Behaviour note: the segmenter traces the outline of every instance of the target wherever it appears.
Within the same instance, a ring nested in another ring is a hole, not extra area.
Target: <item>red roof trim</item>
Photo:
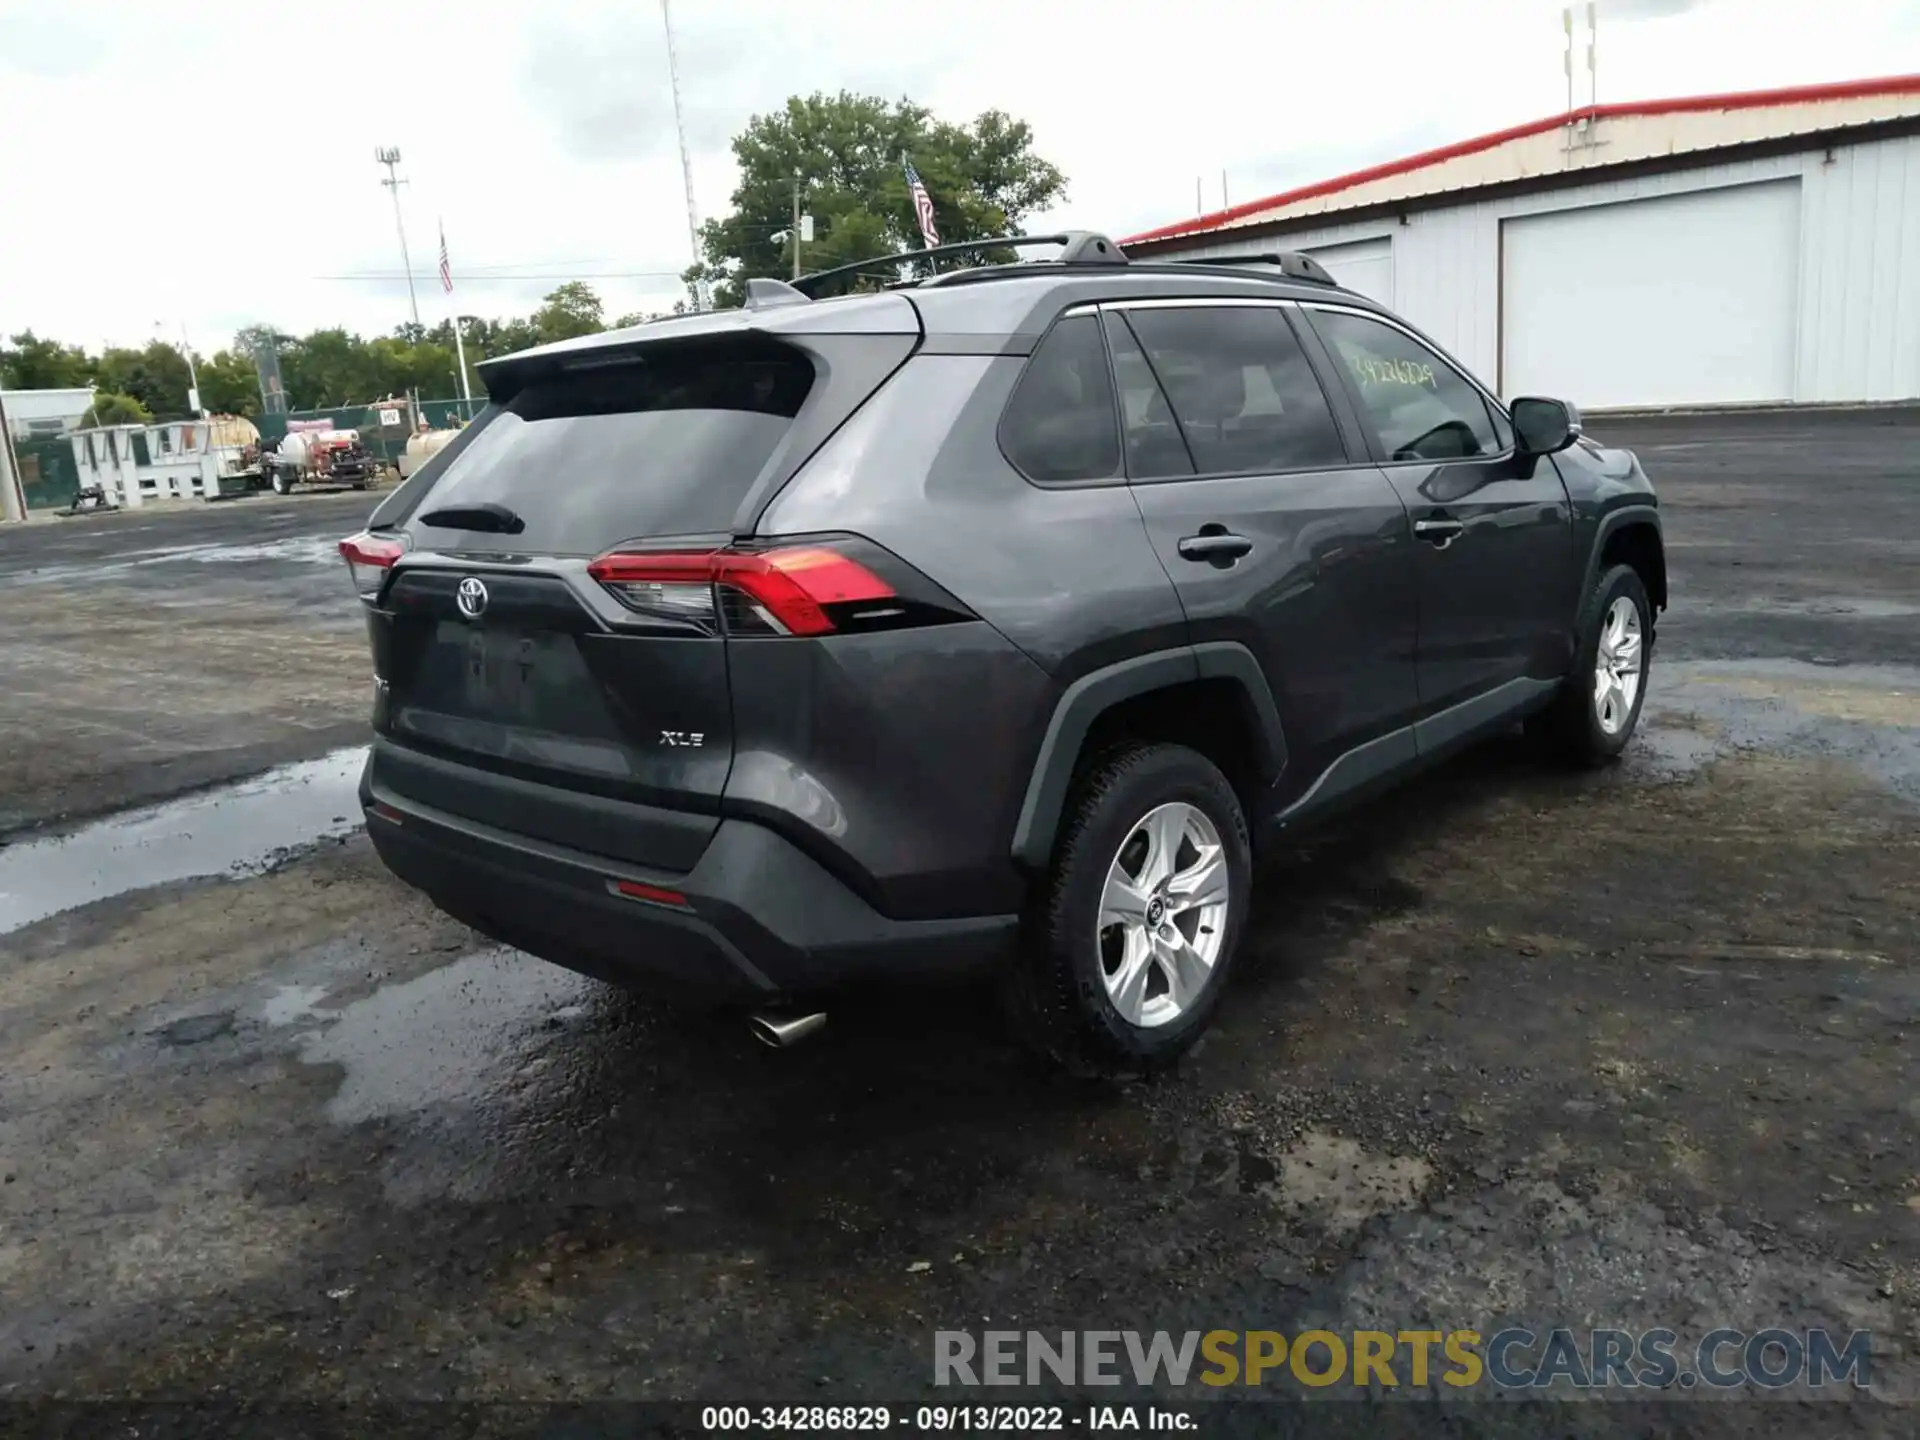
[[[1459,142],[1136,234],[1119,242],[1122,246],[1212,231],[1248,217],[1306,199],[1314,198],[1488,149],[1584,120],[1745,109],[1920,92],[1920,73],[1874,79],[1756,91],[1589,106]]]

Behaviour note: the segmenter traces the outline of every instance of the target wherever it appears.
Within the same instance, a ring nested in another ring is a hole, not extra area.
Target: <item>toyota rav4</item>
[[[462,921],[527,953],[612,981],[741,1003],[775,1044],[814,1027],[832,994],[883,982],[994,975],[1026,1035],[1059,1060],[1116,1069],[1161,1065],[1191,1046],[1227,991],[1260,849],[1494,730],[1520,723],[1575,763],[1611,760],[1634,732],[1667,585],[1659,510],[1636,457],[1585,439],[1572,405],[1538,397],[1504,403],[1416,329],[1293,252],[1207,263],[1128,260],[1110,240],[1083,232],[1000,244],[1058,246],[1057,259],[949,268],[956,246],[745,288],[746,305],[558,343],[486,363],[487,409],[342,543],[373,641],[375,738],[360,790],[372,839],[387,867]]]

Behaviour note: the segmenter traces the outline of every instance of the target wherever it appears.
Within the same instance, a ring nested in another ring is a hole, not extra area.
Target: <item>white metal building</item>
[[[93,403],[92,387],[78,388],[10,390],[0,391],[0,410],[4,411],[11,432],[16,441],[56,438],[75,429]]]
[[[1390,304],[1505,394],[1550,394],[1590,409],[1776,403],[1850,403],[1920,398],[1920,74],[1798,89],[1594,106],[1173,224],[1125,240],[1129,256],[1249,254],[1288,248],[1314,254],[1340,282]]]

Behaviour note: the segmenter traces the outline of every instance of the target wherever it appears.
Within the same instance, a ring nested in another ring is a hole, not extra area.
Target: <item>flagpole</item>
[[[457,304],[452,307],[450,322],[455,340],[463,407],[463,420],[468,421],[472,419],[470,382],[465,358],[461,319]],[[440,272],[444,289],[450,297],[453,289],[449,255],[444,232],[444,220],[439,221],[440,252]]]

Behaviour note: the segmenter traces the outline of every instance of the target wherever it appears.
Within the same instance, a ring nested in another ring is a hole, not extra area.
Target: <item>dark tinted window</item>
[[[1096,316],[1086,315],[1069,318],[1056,325],[1033,354],[1018,381],[1001,425],[1001,442],[1008,459],[1032,480],[1050,482],[1109,478],[1120,472],[1118,429],[1111,376]]]
[[[1134,479],[1192,476],[1194,465],[1167,398],[1125,320],[1115,313],[1107,317],[1107,332],[1124,425],[1128,474]]]
[[[1165,392],[1195,466],[1201,474],[1253,473],[1344,465],[1346,457],[1329,405],[1285,316],[1275,307],[1144,308],[1129,312],[1129,321]]]
[[[739,505],[785,435],[813,382],[813,366],[791,349],[687,352],[535,382],[478,421],[414,512],[411,521],[429,545],[501,547],[503,536],[426,524],[423,516],[453,507],[504,506],[526,523],[508,542],[515,551],[594,554],[623,539],[729,530]]]
[[[1386,456],[1395,460],[1446,460],[1501,453],[1506,448],[1497,436],[1487,407],[1478,391],[1430,349],[1395,328],[1369,318],[1342,312],[1316,311],[1313,318],[1340,363],[1347,368],[1360,401],[1363,422],[1372,427]]]

